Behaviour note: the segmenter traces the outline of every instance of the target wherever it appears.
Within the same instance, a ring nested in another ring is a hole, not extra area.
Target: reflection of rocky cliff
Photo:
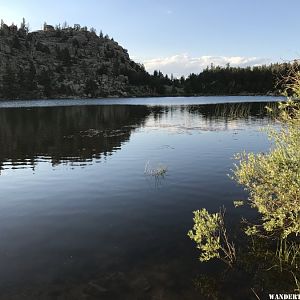
[[[132,131],[135,127],[141,125],[150,112],[150,109],[145,106],[90,106],[82,107],[68,107],[34,108],[29,109],[23,108],[0,109],[0,163],[2,167],[5,161],[9,161],[14,165],[25,160],[33,165],[37,156],[46,156],[51,158],[54,164],[63,161],[83,161],[94,157],[98,158],[102,155],[108,155],[116,149],[120,148],[122,143],[128,140]]]

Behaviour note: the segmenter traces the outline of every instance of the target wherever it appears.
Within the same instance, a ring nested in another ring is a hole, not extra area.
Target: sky
[[[163,73],[172,74],[177,77],[193,72],[198,73],[204,68],[212,63],[217,65],[248,66],[278,62],[300,58],[300,41],[299,37],[300,27],[300,0],[169,0],[86,0],[74,1],[67,0],[29,1],[13,0],[15,1],[0,0],[0,17],[7,23],[19,24],[24,17],[29,24],[31,31],[41,29],[44,22],[55,25],[66,21],[69,25],[78,24],[89,27],[93,27],[106,33],[121,45],[128,50],[131,58],[137,62],[143,63],[149,72],[159,68]]]

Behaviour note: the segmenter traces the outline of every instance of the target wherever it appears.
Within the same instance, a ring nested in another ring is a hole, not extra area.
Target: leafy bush
[[[261,223],[253,226],[246,231],[248,234],[263,233],[276,237],[286,238],[291,234],[299,235],[300,231],[300,132],[300,106],[298,102],[294,102],[290,100],[286,103],[279,104],[279,116],[277,119],[280,123],[280,128],[277,132],[275,129],[269,130],[269,136],[274,140],[274,147],[267,153],[253,154],[255,153],[244,153],[237,156],[240,160],[234,172],[234,177],[238,183],[242,184],[249,193],[249,200],[251,207],[256,208],[261,216]]]
[[[266,291],[265,286],[274,289],[274,278],[283,278],[288,291],[296,292],[300,291],[300,210],[300,78],[299,64],[294,62],[291,70],[281,83],[285,88],[284,94],[289,97],[287,101],[281,103],[274,109],[268,108],[271,115],[279,125],[267,130],[269,137],[274,143],[267,153],[243,153],[236,156],[239,161],[235,166],[233,178],[244,187],[248,194],[248,201],[234,201],[234,206],[238,207],[247,203],[258,212],[259,217],[256,222],[245,228],[245,233],[251,236],[252,246],[241,247],[237,259],[234,245],[228,241],[224,220],[224,212],[210,214],[205,208],[194,212],[194,228],[188,232],[189,237],[197,243],[197,247],[201,252],[200,261],[204,262],[216,257],[233,266],[235,259],[238,266],[237,270],[242,270],[261,280],[262,287],[260,292]],[[259,300],[259,297],[252,287],[252,291]],[[277,248],[273,241],[277,241]]]
[[[201,262],[208,261],[213,258],[219,258],[231,266],[235,260],[235,249],[234,244],[229,242],[227,235],[226,229],[224,223],[224,211],[222,212],[210,214],[205,208],[194,212],[194,224],[193,229],[188,232],[188,236],[197,243],[197,248],[202,252],[199,258]]]

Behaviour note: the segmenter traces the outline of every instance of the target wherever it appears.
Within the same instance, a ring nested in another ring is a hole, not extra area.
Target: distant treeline
[[[282,88],[281,78],[286,77],[292,67],[300,70],[299,64],[296,61],[291,63],[277,63],[273,64],[242,68],[243,67],[231,67],[229,64],[225,67],[211,65],[198,74],[193,73],[186,77],[182,77],[179,79],[170,78],[166,75],[165,77],[160,71],[154,71],[154,74],[148,79],[157,90],[163,93],[178,93],[188,95],[224,95],[247,94],[258,94],[262,95],[273,94],[278,94]]]

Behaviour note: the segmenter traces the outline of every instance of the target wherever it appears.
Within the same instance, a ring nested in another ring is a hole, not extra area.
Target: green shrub
[[[275,270],[291,278],[296,286],[295,291],[299,292],[300,288],[299,272],[300,260],[300,245],[299,241],[300,229],[300,101],[300,77],[299,66],[296,61],[287,77],[282,80],[285,87],[285,95],[290,97],[286,102],[279,103],[275,109],[268,108],[271,116],[275,118],[277,125],[267,129],[269,137],[272,141],[272,146],[267,153],[243,153],[235,156],[240,161],[235,166],[233,178],[244,187],[248,194],[248,201],[234,201],[234,207],[248,204],[257,211],[259,216],[257,221],[245,228],[245,234],[252,236],[252,250],[256,258],[260,257],[259,245],[255,245],[258,240],[266,243],[263,251],[264,265],[269,267],[262,269],[258,268],[261,272]],[[207,261],[213,258],[220,258],[231,266],[236,259],[236,255],[234,245],[228,241],[224,221],[224,212],[209,214],[205,208],[194,212],[194,228],[188,232],[189,237],[197,243],[197,247],[201,252],[200,261]],[[243,253],[240,253],[238,261],[241,267],[243,264]],[[274,246],[274,242],[269,238],[277,240],[277,251]]]
[[[211,259],[215,258],[219,258],[231,266],[235,260],[235,249],[234,244],[229,242],[227,235],[226,229],[224,223],[224,211],[222,212],[210,214],[205,208],[200,210],[194,211],[194,219],[193,217],[194,224],[193,229],[188,232],[189,237],[196,242],[197,246],[201,253],[199,258],[201,262],[209,261]]]
[[[299,235],[300,231],[300,127],[300,103],[289,100],[288,102],[279,104],[279,114],[277,119],[280,123],[280,130],[269,129],[269,135],[275,143],[268,153],[262,153],[258,154],[250,153],[244,153],[237,156],[240,160],[234,171],[234,177],[238,183],[242,184],[249,193],[249,204],[261,214],[261,222],[252,226],[247,229],[246,233],[251,234],[262,233],[274,237],[286,238],[291,234]]]

